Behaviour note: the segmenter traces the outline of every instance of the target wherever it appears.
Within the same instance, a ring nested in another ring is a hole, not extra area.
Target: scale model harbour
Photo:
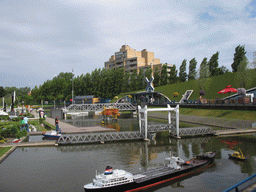
[[[105,172],[101,174],[97,174],[93,180],[93,182],[88,184],[84,185],[85,192],[94,191],[92,192],[113,191],[119,192],[124,191],[137,191],[155,186],[157,185],[174,179],[180,177],[188,175],[184,173],[188,173],[199,168],[205,168],[213,162],[216,154],[216,152],[208,152],[201,155],[199,155],[185,162],[185,161],[178,157],[170,157],[165,159],[170,162],[165,166],[155,168],[142,173],[133,175],[133,174],[128,172],[124,170],[114,169],[114,170],[109,166],[106,167]]]

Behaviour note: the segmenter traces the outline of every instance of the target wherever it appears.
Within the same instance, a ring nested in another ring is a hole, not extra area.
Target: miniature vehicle
[[[247,159],[243,154],[240,148],[239,149],[239,150],[234,152],[233,154],[229,154],[229,158],[231,158],[239,160],[246,161]]]

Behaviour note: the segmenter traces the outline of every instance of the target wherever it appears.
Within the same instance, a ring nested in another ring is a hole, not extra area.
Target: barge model
[[[147,171],[142,173],[133,175],[134,174],[124,171],[126,170],[121,170],[117,169],[113,170],[111,166],[107,166],[104,173],[96,175],[95,179],[93,179],[93,182],[88,184],[84,185],[85,192],[89,192],[90,191],[95,192],[110,191],[117,192],[128,191],[132,192],[133,191],[137,191],[152,187],[174,179],[179,178],[186,175],[194,170],[198,170],[200,168],[205,168],[213,162],[216,154],[216,152],[209,152],[199,155],[185,162],[185,161],[178,157],[170,157],[165,159],[169,162],[166,166],[164,166],[153,169]]]

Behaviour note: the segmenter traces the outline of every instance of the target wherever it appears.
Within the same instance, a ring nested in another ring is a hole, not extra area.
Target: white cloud
[[[103,0],[66,0],[50,1],[44,0],[40,1],[20,1],[15,4],[6,0],[2,0],[0,4],[0,65],[4,67],[5,74],[24,75],[24,71],[18,70],[20,66],[24,66],[25,73],[39,75],[38,81],[28,82],[28,84],[42,84],[45,79],[52,79],[54,75],[74,69],[76,75],[84,74],[92,71],[96,68],[103,68],[105,62],[125,43],[137,50],[146,49],[155,53],[155,57],[161,59],[161,62],[175,64],[179,67],[183,59],[189,60],[195,57],[199,65],[204,57],[210,58],[215,52],[220,51],[219,64],[231,69],[235,47],[239,45],[245,45],[249,61],[252,57],[252,53],[255,49],[255,29],[256,19],[252,18],[255,13],[254,5],[248,0],[223,0],[207,1],[203,0],[187,1],[166,0],[160,1],[153,0],[149,1]],[[4,86],[20,86],[13,80],[1,82]],[[8,75],[8,80],[13,76]]]

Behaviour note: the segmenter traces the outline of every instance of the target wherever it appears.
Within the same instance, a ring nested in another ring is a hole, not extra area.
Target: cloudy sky
[[[103,68],[106,61],[125,44],[137,50],[146,49],[155,53],[155,57],[161,59],[162,63],[175,64],[178,69],[184,59],[190,60],[195,57],[199,66],[204,57],[209,58],[219,50],[219,66],[225,65],[230,71],[235,49],[238,45],[245,45],[247,58],[252,62],[253,54],[256,49],[256,0],[250,0],[161,0],[70,0],[28,0],[24,1],[14,0],[0,0],[0,86],[31,87],[42,84],[62,72],[71,72],[73,67],[75,76],[92,72],[96,68]]]

